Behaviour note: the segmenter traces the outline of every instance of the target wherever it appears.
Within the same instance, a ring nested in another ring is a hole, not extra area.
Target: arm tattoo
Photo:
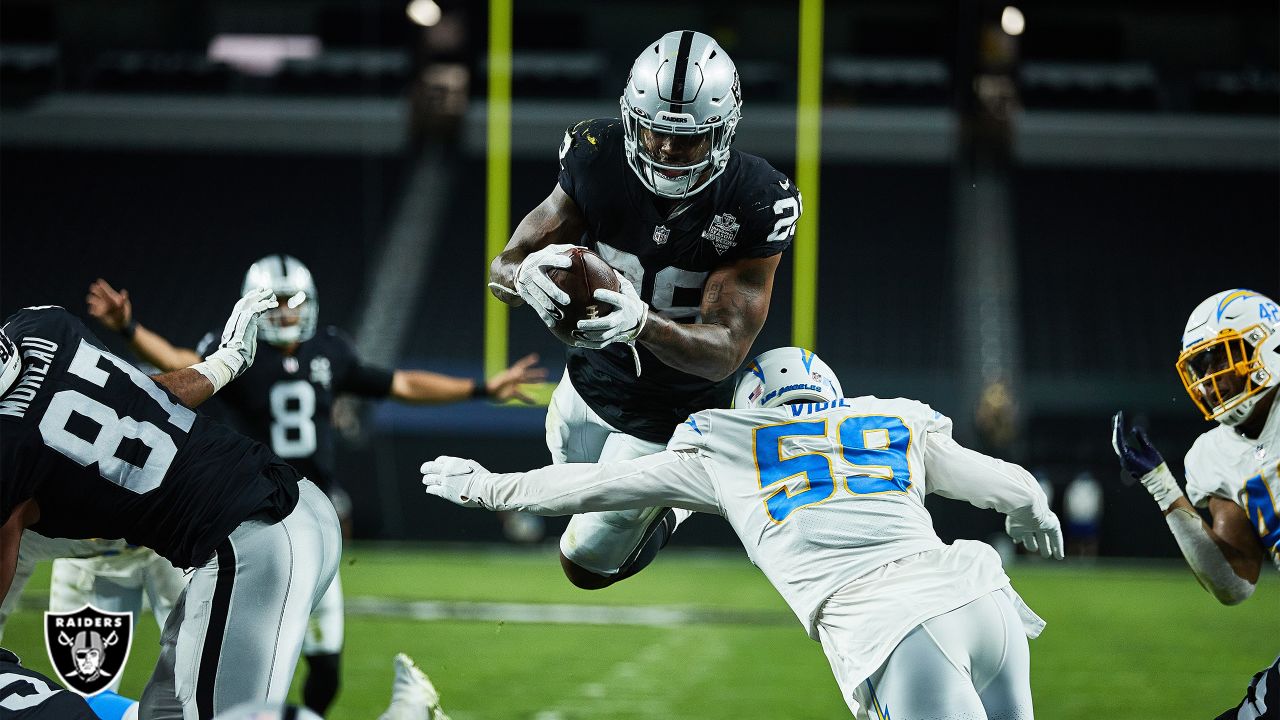
[[[723,289],[723,280],[716,279],[707,287],[705,301],[709,303],[714,303],[719,301],[722,289]]]

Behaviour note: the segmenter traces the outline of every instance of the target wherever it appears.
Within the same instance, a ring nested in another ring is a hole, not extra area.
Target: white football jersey
[[[1280,435],[1280,406],[1274,405],[1258,439],[1246,438],[1231,427],[1220,425],[1200,436],[1185,457],[1187,496],[1198,507],[1208,507],[1210,497],[1218,497],[1235,502],[1245,511],[1263,547],[1280,569]]]
[[[815,639],[821,606],[839,589],[885,565],[918,554],[936,550],[936,562],[922,563],[910,577],[896,578],[876,592],[904,606],[890,618],[917,623],[1008,584],[996,554],[983,544],[957,569],[952,551],[936,534],[923,500],[929,490],[926,462],[931,443],[945,443],[952,448],[950,419],[914,400],[862,397],[760,410],[709,410],[696,413],[676,430],[668,450],[697,450],[714,487],[720,511],[735,529],[753,562],[765,573]],[[877,618],[868,618],[868,641],[875,639]],[[921,596],[937,599],[926,607],[914,606]],[[895,624],[886,634],[901,636]]]
[[[839,601],[846,628],[855,617],[857,662],[847,672],[870,674],[912,627],[1009,585],[996,551],[982,542],[960,541],[948,546],[937,537],[923,501],[927,492],[964,500],[976,506],[1036,518],[1052,517],[1043,490],[1027,470],[961,447],[950,438],[951,421],[924,404],[909,400],[864,397],[757,410],[707,410],[696,413],[678,428],[665,451],[636,459],[610,463],[565,463],[523,473],[496,474],[485,471],[460,474],[453,492],[488,509],[529,511],[548,515],[659,506],[722,514],[732,526],[753,561],[779,591],[813,639],[818,640],[825,603]],[[1018,601],[1025,631],[1034,638],[1044,623]]]

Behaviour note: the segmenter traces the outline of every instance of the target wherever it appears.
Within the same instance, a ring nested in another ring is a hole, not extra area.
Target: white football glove
[[[206,357],[205,361],[192,367],[210,380],[216,392],[247,369],[252,363],[256,354],[256,343],[260,316],[268,310],[279,306],[274,291],[266,288],[259,288],[250,291],[235,304],[225,326],[218,349]]]
[[[1006,532],[1015,542],[1024,545],[1028,551],[1039,551],[1044,558],[1064,559],[1064,542],[1060,521],[1054,513],[1048,511],[1047,516],[1037,519],[1033,510],[1028,509],[1006,516]]]
[[[578,246],[566,244],[552,244],[529,254],[518,268],[515,280],[517,294],[536,311],[546,325],[551,328],[559,318],[563,318],[563,312],[559,306],[569,304],[569,298],[567,294],[553,283],[546,274],[548,268],[569,268],[573,261],[563,253]]]
[[[642,300],[632,284],[624,275],[615,271],[619,280],[620,290],[616,292],[605,289],[598,289],[593,293],[596,299],[614,306],[613,311],[598,318],[579,320],[576,328],[583,333],[588,341],[599,343],[599,348],[615,342],[634,343],[640,334],[647,320],[649,306]]]
[[[489,474],[487,470],[476,461],[448,456],[439,456],[436,460],[424,462],[419,469],[423,475],[422,482],[427,494],[443,498],[464,507],[490,509],[482,501],[471,497],[470,486],[473,481]]]

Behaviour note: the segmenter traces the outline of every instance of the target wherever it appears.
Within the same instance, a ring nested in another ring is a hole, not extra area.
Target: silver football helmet
[[[0,396],[5,395],[19,377],[22,368],[21,357],[17,347],[7,335],[0,328]]]
[[[256,288],[269,288],[275,292],[279,305],[263,314],[258,336],[272,345],[288,345],[307,341],[314,336],[318,321],[318,298],[311,272],[303,263],[290,255],[272,254],[259,260],[248,268],[241,291],[243,295]]]
[[[741,90],[736,67],[726,52],[708,35],[688,30],[670,32],[647,47],[634,62],[620,100],[624,130],[624,149],[629,165],[648,189],[660,196],[668,198],[684,198],[703,190],[724,171],[730,156],[730,148],[741,113]],[[646,142],[653,134],[682,136],[701,156],[679,164],[665,163],[653,156]]]

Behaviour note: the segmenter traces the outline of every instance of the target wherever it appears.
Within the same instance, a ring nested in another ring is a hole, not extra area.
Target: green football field
[[[338,720],[372,720],[383,710],[390,693],[392,656],[400,650],[413,656],[441,689],[445,709],[457,720],[674,720],[808,719],[849,717],[819,645],[811,640],[759,572],[740,553],[667,550],[645,573],[606,591],[588,592],[573,589],[563,580],[552,547],[529,551],[452,546],[388,547],[356,545],[347,549],[342,570],[349,605],[343,691],[329,716]],[[1221,607],[1196,584],[1190,573],[1175,563],[1091,565],[1071,560],[1055,566],[1033,560],[1012,565],[1009,572],[1022,596],[1049,623],[1045,633],[1031,644],[1036,715],[1043,719],[1125,718],[1130,719],[1210,718],[1238,702],[1251,675],[1280,653],[1280,583],[1269,567],[1255,596],[1239,607]],[[47,564],[30,584],[28,602],[7,627],[4,642],[35,668],[50,673],[42,642],[40,604],[47,600]],[[137,697],[156,655],[157,629],[146,617],[135,640],[123,690]]]

